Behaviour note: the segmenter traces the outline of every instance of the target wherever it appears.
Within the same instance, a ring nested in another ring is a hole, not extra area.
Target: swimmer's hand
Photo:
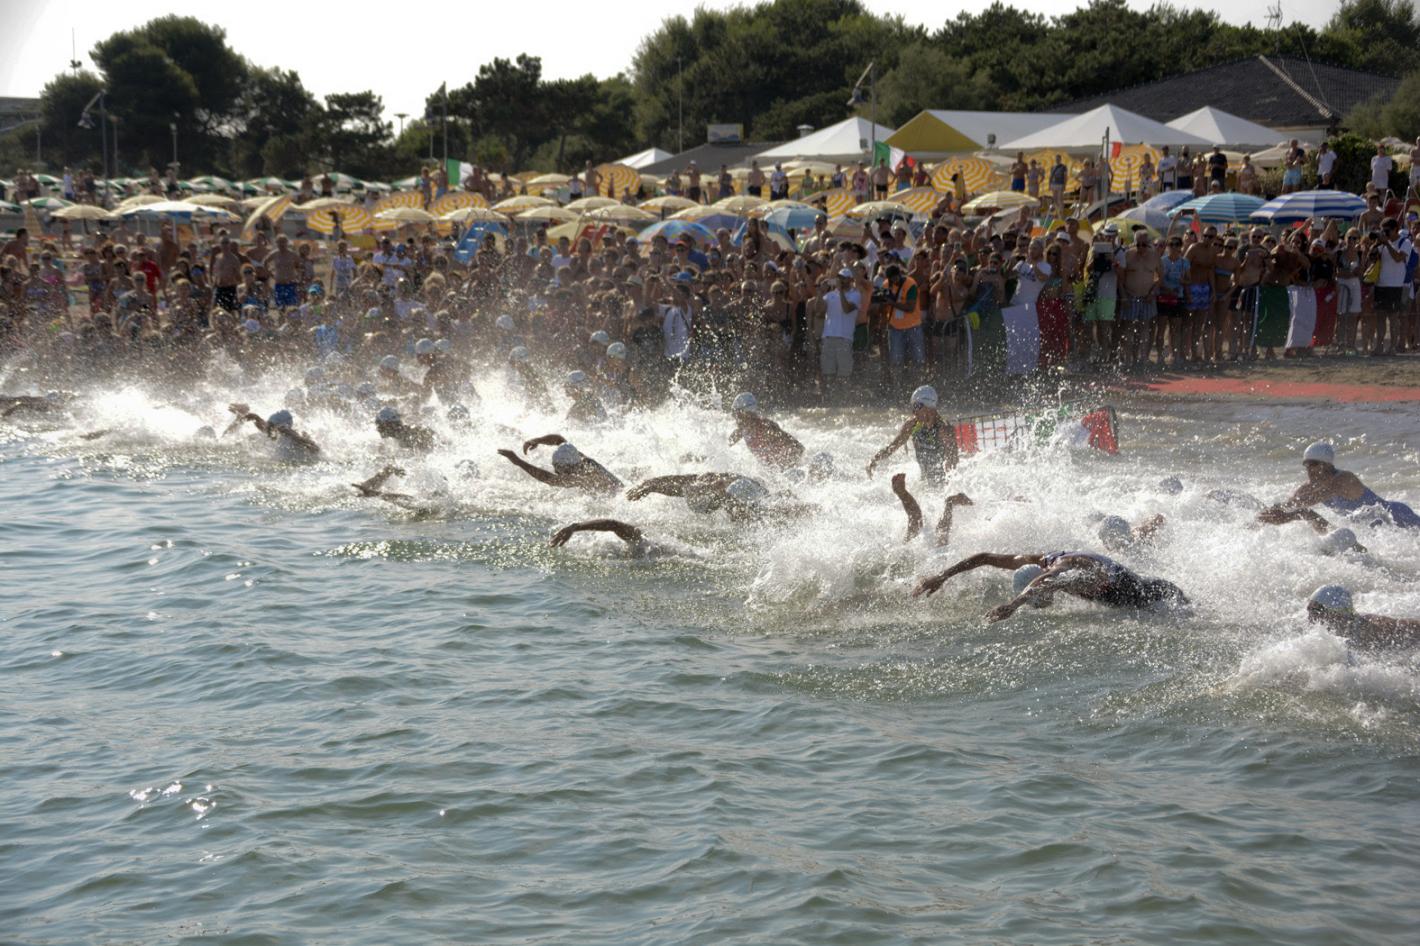
[[[985,615],[986,619],[988,623],[996,623],[1006,619],[1013,615],[1016,609],[1012,602],[995,607]]]
[[[554,548],[561,547],[567,543],[571,537],[581,530],[579,522],[564,527],[556,531],[551,538],[550,542],[550,546]]]
[[[938,591],[945,582],[946,576],[942,575],[938,575],[927,578],[921,580],[912,591],[912,597],[930,596]]]
[[[498,455],[502,456],[512,462],[516,463],[519,459],[517,455],[513,450],[504,448],[497,450]]]
[[[638,501],[651,493],[651,484],[647,482],[632,488],[626,494],[627,501]]]
[[[1257,521],[1265,524],[1280,525],[1293,521],[1299,517],[1295,512],[1287,509],[1280,505],[1273,505],[1262,510],[1257,517]]]
[[[240,402],[229,403],[227,408],[229,412],[243,417],[250,412],[250,405]]]
[[[974,505],[973,501],[965,494],[960,492],[947,498],[946,503],[952,506],[969,506]]]

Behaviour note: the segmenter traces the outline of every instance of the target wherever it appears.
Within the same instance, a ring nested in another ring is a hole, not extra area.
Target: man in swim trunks
[[[547,485],[564,488],[575,488],[592,494],[609,495],[619,492],[624,484],[599,463],[582,454],[561,435],[549,434],[526,441],[522,447],[525,454],[539,446],[556,446],[552,459],[553,471],[549,472],[526,462],[512,450],[502,449],[497,452],[533,478]]]
[[[729,438],[729,443],[733,445],[743,440],[751,453],[764,464],[782,470],[787,470],[797,465],[803,456],[805,448],[797,439],[787,433],[775,422],[760,415],[758,401],[753,394],[746,392],[736,396],[732,406],[732,415],[736,425]]]
[[[924,385],[914,391],[910,402],[912,417],[906,421],[893,441],[879,451],[868,464],[867,474],[871,477],[877,465],[910,440],[913,444],[923,480],[933,487],[945,486],[946,474],[957,466],[959,455],[955,431],[938,413],[938,396],[934,388]]]
[[[1338,584],[1320,587],[1310,598],[1307,605],[1308,622],[1322,624],[1333,633],[1355,646],[1365,649],[1406,648],[1420,645],[1420,620],[1396,618],[1373,614],[1356,613],[1351,592]]]
[[[284,235],[279,235],[276,239],[275,248],[264,260],[263,265],[272,275],[274,285],[273,290],[273,305],[279,309],[289,309],[297,307],[301,302],[298,282],[302,265],[301,257],[290,249],[288,238]]]
[[[1186,250],[1185,257],[1190,265],[1185,286],[1187,317],[1184,335],[1185,353],[1187,360],[1196,362],[1211,357],[1206,340],[1212,326],[1214,272],[1218,255],[1216,226],[1205,225],[1201,238]]]
[[[1036,607],[1048,607],[1057,592],[1067,593],[1094,603],[1117,609],[1138,610],[1184,607],[1189,604],[1187,597],[1177,586],[1163,579],[1140,576],[1124,566],[1104,556],[1082,552],[1054,552],[1041,555],[1017,555],[980,553],[955,564],[939,574],[921,580],[912,592],[914,597],[933,594],[951,577],[983,566],[1015,571],[1031,565],[1041,569],[1011,601],[988,612],[987,619],[993,623],[1008,617],[1026,603]]]
[[[1264,511],[1264,522],[1288,521],[1292,518],[1303,518],[1297,512],[1320,504],[1341,514],[1362,513],[1372,526],[1389,524],[1408,529],[1420,529],[1420,515],[1404,503],[1385,500],[1363,484],[1353,472],[1337,470],[1334,464],[1334,449],[1329,443],[1315,442],[1307,448],[1302,458],[1308,481],[1298,488],[1287,502]]]

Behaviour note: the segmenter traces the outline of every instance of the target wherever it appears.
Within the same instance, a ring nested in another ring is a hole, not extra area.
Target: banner
[[[1040,359],[1040,335],[1038,318],[1034,305],[1009,306],[1001,311],[1006,333],[1007,349],[1006,374],[1011,375],[1029,374],[1036,370]]]
[[[1292,286],[1287,289],[1291,314],[1291,322],[1285,345],[1288,348],[1306,348],[1311,347],[1317,321],[1317,300],[1315,290],[1309,286]]]

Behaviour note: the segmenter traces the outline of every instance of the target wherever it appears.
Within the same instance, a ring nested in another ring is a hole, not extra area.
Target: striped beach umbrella
[[[697,222],[713,231],[723,227],[732,231],[736,229],[744,220],[744,216],[737,214],[730,214],[712,207],[706,206],[697,208],[691,208],[674,214],[670,219],[692,222]]]
[[[596,168],[600,176],[601,182],[600,193],[607,194],[609,184],[613,191],[607,196],[620,197],[628,192],[634,195],[638,193],[641,185],[639,172],[634,169],[622,164],[605,164]]]
[[[994,191],[982,194],[967,202],[961,209],[962,213],[972,215],[987,214],[998,210],[1015,209],[1025,205],[1038,206],[1039,201],[1022,192],[1005,190],[1007,191]]]
[[[601,196],[588,196],[569,202],[564,209],[576,213],[582,213],[609,206],[620,206],[620,201],[609,197]]]
[[[557,224],[571,222],[579,219],[580,215],[576,213],[554,205],[536,206],[531,206],[521,210],[501,206],[511,201],[505,201],[491,208],[497,211],[509,214],[520,222]]]
[[[710,205],[722,212],[743,215],[749,214],[766,203],[764,199],[748,195],[726,197]]]
[[[55,197],[37,197],[21,202],[37,210],[55,211],[67,207],[72,206],[73,202]]]
[[[940,163],[932,171],[931,180],[933,188],[940,193],[954,193],[952,175],[961,174],[968,195],[983,193],[1000,183],[1000,176],[996,167],[986,159],[976,156],[969,156],[961,158],[951,158]]]
[[[427,211],[419,207],[395,206],[375,213],[374,216],[377,221],[393,221],[401,225],[410,224],[421,224],[432,223],[437,219]]]
[[[793,230],[800,235],[811,232],[817,220],[826,217],[825,212],[816,208],[805,206],[801,207],[783,207],[772,210],[762,218],[764,225],[770,229],[782,232],[787,236],[787,231]]]
[[[604,223],[612,223],[636,227],[656,221],[657,217],[654,213],[629,205],[616,204],[590,210],[583,214],[584,219]]]
[[[347,208],[353,205],[349,199],[332,197],[314,199],[305,203],[293,206],[292,211],[296,213],[311,212],[326,208]]]
[[[1136,206],[1123,211],[1116,216],[1116,220],[1127,221],[1131,226],[1135,223],[1142,224],[1155,231],[1164,232],[1168,230],[1170,222],[1169,214],[1164,211],[1146,206]],[[1122,227],[1125,233],[1131,232],[1129,227]]]
[[[466,191],[451,191],[434,201],[429,210],[434,215],[441,218],[453,210],[469,208],[488,208],[488,202],[482,195]]]
[[[1166,212],[1184,203],[1195,199],[1194,191],[1190,190],[1170,190],[1151,197],[1140,206]]]
[[[1162,152],[1148,144],[1133,144],[1122,147],[1119,154],[1111,158],[1109,163],[1112,174],[1112,189],[1118,191],[1136,188],[1139,182],[1139,169],[1147,155],[1156,168]]]
[[[821,201],[825,211],[831,217],[840,217],[847,213],[856,203],[856,199],[852,191],[847,188],[835,188],[813,195],[812,200],[815,204]]]
[[[639,205],[642,209],[646,209],[658,213],[670,213],[697,206],[696,202],[684,197],[673,195],[664,195],[646,200]]]
[[[265,199],[253,209],[247,218],[243,226],[243,238],[249,240],[255,237],[255,226],[263,219],[267,220],[274,224],[290,207],[293,199],[288,195],[277,195]]]
[[[1167,212],[1168,217],[1174,217],[1191,212],[1203,223],[1237,223],[1249,221],[1253,213],[1261,209],[1265,203],[1262,199],[1251,195],[1232,192],[1226,192],[1199,197],[1180,204]]]
[[[912,209],[906,205],[892,200],[872,201],[857,205],[849,210],[847,214],[849,218],[859,220],[894,216],[899,217],[910,218],[914,213]]]
[[[712,230],[697,222],[671,219],[656,222],[639,231],[638,238],[642,243],[649,243],[655,236],[661,236],[671,243],[686,236],[700,245],[708,245],[715,242],[715,236]]]
[[[535,208],[555,206],[556,202],[548,198],[529,194],[511,197],[500,201],[492,205],[492,209],[508,214],[517,215],[524,211],[530,210]]]
[[[1366,202],[1356,195],[1333,190],[1313,190],[1296,192],[1279,196],[1267,202],[1251,214],[1250,219],[1254,222],[1277,225],[1281,225],[1299,222],[1313,218],[1354,219],[1366,210]]]
[[[421,195],[417,192],[410,191],[390,194],[379,199],[371,209],[377,220],[382,212],[399,208],[423,209],[423,203]]]
[[[908,206],[917,215],[928,216],[940,201],[942,196],[929,186],[924,186],[896,191],[890,195],[892,201]]]
[[[485,207],[473,206],[468,206],[451,210],[439,216],[441,221],[456,222],[467,224],[476,223],[492,223],[507,225],[511,222],[508,216]]]
[[[337,217],[342,233],[357,233],[371,229],[375,222],[372,214],[362,206],[350,204],[335,204],[316,209],[307,216],[306,224],[309,229],[327,235],[334,235],[336,228]]]
[[[55,211],[52,215],[55,219],[78,220],[102,220],[109,221],[118,219],[118,215],[95,205],[76,204]],[[23,208],[16,205],[8,205],[4,207],[13,207],[13,212],[22,212]]]

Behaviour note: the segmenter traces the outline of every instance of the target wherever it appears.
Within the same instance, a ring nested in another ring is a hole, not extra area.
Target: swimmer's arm
[[[80,439],[90,441],[98,439],[112,432],[113,428],[105,428],[85,433],[80,435]]]
[[[686,488],[699,477],[695,474],[683,474],[658,477],[647,480],[628,491],[626,497],[629,501],[637,501],[652,493],[657,493],[674,497],[684,497]]]
[[[1258,522],[1264,524],[1280,525],[1299,520],[1308,522],[1319,534],[1326,534],[1330,529],[1330,524],[1325,518],[1308,508],[1301,508],[1279,505],[1266,508],[1256,516]]]
[[[1366,615],[1348,625],[1342,633],[1347,640],[1357,646],[1369,648],[1392,647],[1409,647],[1420,643],[1420,620],[1392,618],[1374,615]]]
[[[1056,582],[1052,580],[1058,577],[1058,573],[1048,573],[1038,577],[1019,595],[1010,601],[989,611],[986,616],[988,623],[995,623],[1008,618],[1026,604],[1035,604],[1041,607],[1047,606],[1052,602],[1056,587]]]
[[[1156,515],[1144,521],[1134,528],[1134,534],[1136,539],[1146,539],[1151,538],[1158,533],[1166,523],[1166,517],[1162,514],[1156,514]]]
[[[292,441],[302,447],[313,453],[320,453],[320,446],[308,436],[293,430],[283,430],[282,433]],[[265,422],[261,423],[265,426]]]
[[[567,442],[563,436],[556,434],[549,434],[530,439],[524,442],[522,449],[523,454],[526,455],[533,449],[540,446],[557,446]]]
[[[635,545],[643,541],[644,535],[640,529],[628,523],[611,519],[595,519],[570,524],[559,529],[553,535],[550,543],[552,547],[562,547],[578,532],[591,531],[610,532],[629,545]]]
[[[953,521],[953,507],[973,505],[972,500],[963,493],[958,493],[946,498],[943,510],[936,527],[936,535],[938,547],[944,547],[948,544]]]
[[[903,426],[894,440],[874,455],[867,468],[867,475],[871,478],[876,465],[905,444],[909,438],[915,421],[909,419]]]
[[[910,542],[920,534],[923,520],[920,505],[906,487],[906,475],[901,472],[892,477],[891,483],[894,494],[897,496],[908,519],[907,532],[904,539],[904,543]]]
[[[1042,556],[1000,554],[983,552],[969,557],[958,562],[937,575],[922,579],[912,592],[914,597],[933,594],[951,577],[982,567],[990,567],[1012,571],[1028,564],[1042,564]]]
[[[570,485],[555,473],[549,472],[526,462],[512,450],[506,449],[499,449],[498,453],[533,478],[547,485],[556,486],[565,486]]]
[[[396,475],[403,476],[405,472],[402,468],[392,465],[388,465],[381,470],[363,482],[350,485],[364,496],[375,496],[389,478]]]
[[[742,426],[737,425],[728,437],[728,444],[732,446],[737,443],[742,439],[743,435]]]

